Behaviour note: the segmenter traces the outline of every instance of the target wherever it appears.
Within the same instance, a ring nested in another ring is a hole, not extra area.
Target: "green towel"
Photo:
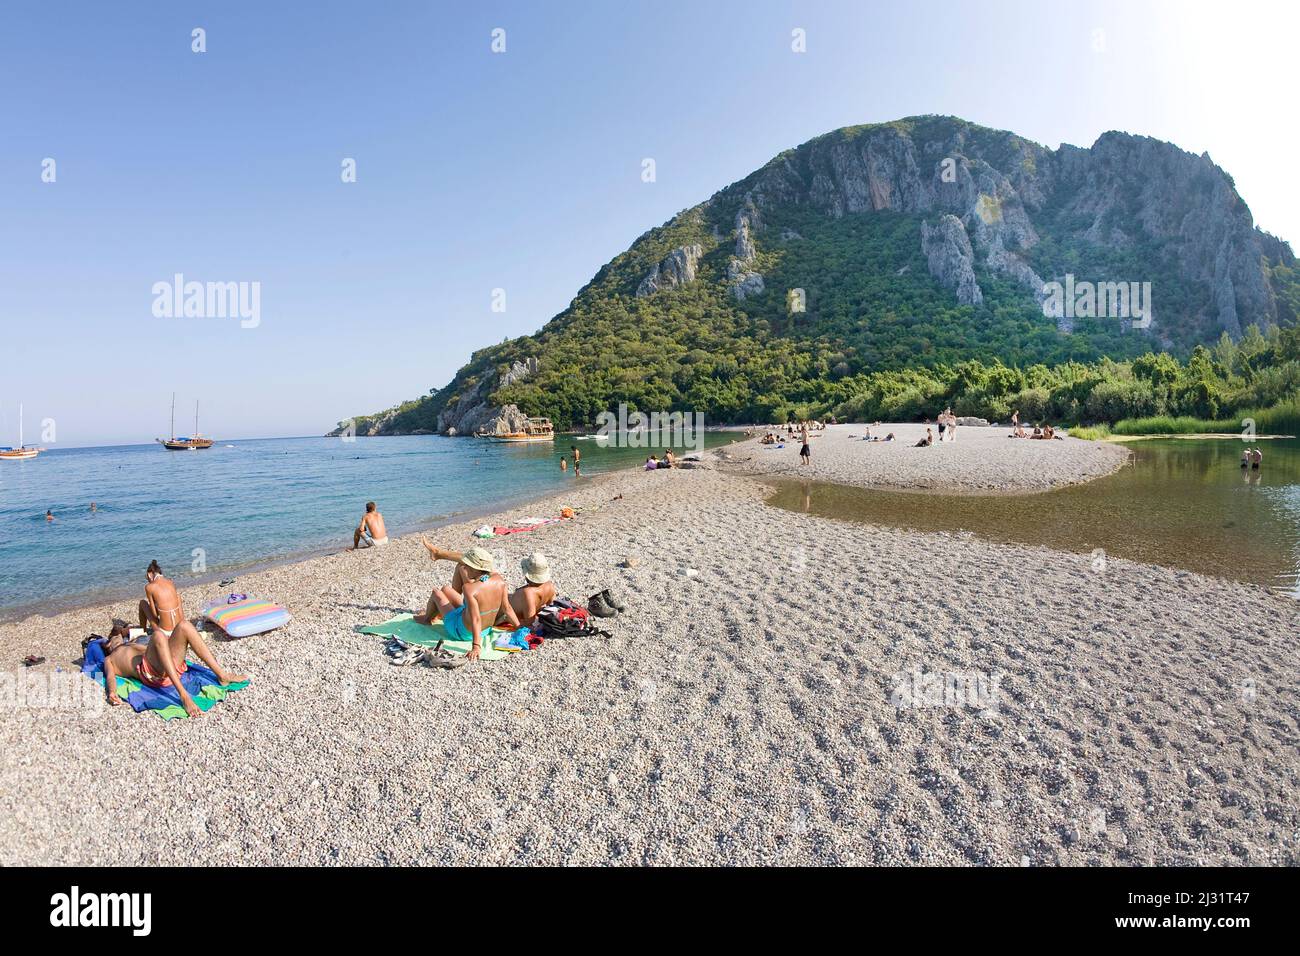
[[[243,681],[225,685],[205,685],[198,694],[191,695],[195,703],[202,712],[206,712],[227,697],[228,693],[246,688],[250,682]],[[176,704],[161,708],[150,708],[149,711],[165,720],[180,719],[187,719],[188,715],[182,706]],[[143,685],[135,679],[119,676],[117,680],[117,693],[125,704],[130,693],[142,689]],[[105,678],[101,671],[95,679],[103,686]]]
[[[473,642],[449,639],[441,620],[432,625],[425,625],[414,622],[412,614],[403,614],[381,624],[357,628],[360,633],[396,637],[404,643],[432,648],[441,640],[443,649],[455,654],[467,654]],[[483,643],[480,659],[486,661],[509,657],[509,652],[499,650],[492,646],[494,634],[493,629],[489,628],[482,632]]]

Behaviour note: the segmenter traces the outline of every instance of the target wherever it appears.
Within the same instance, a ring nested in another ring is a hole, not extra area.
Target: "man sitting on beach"
[[[226,684],[246,680],[245,675],[228,673],[217,661],[195,627],[185,618],[181,599],[173,583],[164,576],[157,562],[153,560],[147,570],[146,600],[139,602],[141,627],[152,627],[152,637],[147,645],[124,644],[127,634],[125,625],[115,624],[105,648],[105,674],[109,704],[121,704],[116,693],[116,677],[120,675],[136,679],[146,686],[157,689],[174,686],[187,714],[193,718],[201,712],[180,681],[180,675],[187,671],[186,654],[191,647],[201,662],[214,672],[220,682]]]
[[[384,519],[377,509],[376,503],[372,501],[366,504],[366,511],[354,534],[354,544],[352,550],[363,549],[378,546],[384,546],[389,542]]]
[[[535,552],[521,562],[525,584],[509,594],[508,600],[518,619],[520,627],[529,627],[542,607],[554,600],[557,593],[546,557],[540,552]],[[461,563],[463,553],[439,548],[422,538],[422,543],[429,552],[432,560],[447,560]]]
[[[508,598],[506,582],[502,576],[494,571],[492,554],[481,548],[473,547],[456,557],[457,563],[451,583],[434,589],[424,612],[413,618],[420,624],[431,624],[440,618],[450,639],[460,641],[471,640],[471,649],[465,656],[472,662],[480,657],[483,641],[483,631],[501,625],[510,630],[520,628],[519,620]],[[450,552],[443,552],[422,539],[432,558],[439,561],[439,553],[450,558]]]

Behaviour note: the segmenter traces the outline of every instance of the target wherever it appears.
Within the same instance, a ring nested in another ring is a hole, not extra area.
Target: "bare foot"
[[[217,673],[218,680],[224,685],[242,682],[249,679],[248,675],[237,673],[231,673],[223,671]]]

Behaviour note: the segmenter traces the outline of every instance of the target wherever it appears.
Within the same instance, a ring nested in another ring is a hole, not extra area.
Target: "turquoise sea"
[[[254,565],[348,547],[367,500],[376,500],[393,535],[483,513],[500,520],[512,515],[509,506],[551,493],[595,475],[642,462],[650,452],[645,448],[613,448],[560,435],[553,444],[518,445],[436,436],[355,439],[301,438],[219,442],[207,451],[168,452],[156,444],[51,450],[27,462],[0,462],[0,618],[136,593],[143,585],[143,570],[154,558],[177,580],[215,577]],[[582,450],[583,478],[559,471],[559,460],[573,444]],[[707,447],[732,440],[726,433],[707,433]],[[207,573],[193,573],[198,548]],[[56,520],[44,520],[48,508]]]

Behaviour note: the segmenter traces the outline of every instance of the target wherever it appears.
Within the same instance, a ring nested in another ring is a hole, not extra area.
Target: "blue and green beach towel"
[[[188,717],[175,687],[149,688],[133,678],[119,676],[117,680],[117,694],[137,712],[150,711],[165,720],[182,719]],[[182,683],[201,711],[205,712],[222,700],[230,693],[248,687],[249,680],[226,685],[221,684],[213,672],[201,664],[188,661],[186,674],[181,675]],[[105,686],[103,645],[98,639],[87,645],[81,673]]]

